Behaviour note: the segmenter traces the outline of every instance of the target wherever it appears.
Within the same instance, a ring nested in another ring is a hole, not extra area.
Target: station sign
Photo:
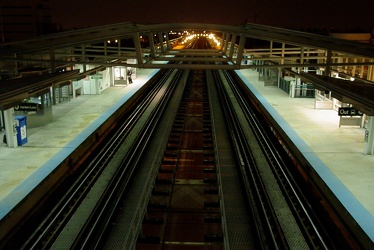
[[[36,103],[24,103],[14,106],[14,110],[17,111],[37,111],[38,109],[38,104]]]
[[[94,74],[96,75],[91,75],[90,78],[93,79],[103,79],[103,75],[101,74]]]
[[[352,107],[342,107],[338,109],[338,115],[341,116],[363,116],[363,113],[359,111]]]

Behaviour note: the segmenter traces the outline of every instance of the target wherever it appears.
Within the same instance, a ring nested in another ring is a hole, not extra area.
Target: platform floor
[[[314,110],[314,99],[289,98],[286,93],[275,87],[264,87],[263,82],[259,82],[257,73],[249,69],[239,71],[264,98],[268,103],[284,120],[306,144],[310,154],[315,155],[331,171],[333,182],[338,182],[344,192],[343,197],[347,192],[353,194],[353,200],[362,204],[363,210],[358,209],[369,213],[364,219],[372,223],[374,214],[374,201],[372,193],[374,189],[374,156],[364,155],[364,129],[357,127],[339,127],[339,118],[336,111],[328,110]],[[53,112],[54,122],[42,127],[28,129],[28,143],[15,149],[7,147],[0,141],[0,220],[4,216],[7,210],[25,195],[26,189],[24,183],[37,175],[39,169],[49,161],[64,148],[72,146],[71,141],[98,118],[126,95],[134,91],[147,81],[154,70],[141,69],[137,71],[137,77],[132,85],[111,87],[107,88],[99,95],[82,95],[68,102],[53,106]],[[0,131],[1,139],[5,131]],[[374,237],[374,230],[370,238]]]
[[[314,98],[291,98],[283,91],[276,87],[264,87],[263,82],[258,81],[258,75],[252,70],[241,70],[241,72],[268,102],[291,127],[332,172],[374,217],[374,201],[373,196],[370,190],[374,190],[374,155],[363,155],[364,147],[364,139],[365,129],[357,126],[343,126],[339,127],[339,116],[335,110],[314,109]]]
[[[137,70],[137,76],[133,83],[126,86],[112,86],[102,91],[100,95],[81,95],[69,101],[54,105],[52,109],[53,118],[53,122],[45,126],[27,129],[27,138],[28,142],[22,146],[15,148],[8,148],[2,141],[4,130],[0,132],[1,139],[0,148],[0,219],[29,192],[31,188],[39,182],[64,155],[75,148],[78,142],[76,138],[84,131],[95,129],[95,125],[107,116],[115,106],[124,102],[146,82],[158,70],[146,69]]]

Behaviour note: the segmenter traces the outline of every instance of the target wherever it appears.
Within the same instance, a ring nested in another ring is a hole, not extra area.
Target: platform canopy
[[[74,65],[83,65],[84,72],[87,65],[91,65],[95,68],[117,66],[128,66],[140,68],[173,69],[205,69],[238,70],[248,68],[270,68],[280,70],[286,69],[298,74],[306,68],[316,70],[323,69],[324,73],[335,71],[358,78],[365,75],[367,80],[373,79],[374,47],[369,44],[354,42],[336,38],[303,32],[249,23],[237,26],[194,23],[177,23],[144,25],[126,22],[111,25],[68,31],[21,41],[4,44],[0,46],[0,63],[2,70],[1,75],[17,76],[20,70],[29,66],[43,67],[52,73],[57,72],[62,68],[72,67]],[[186,38],[204,36],[211,46],[204,49],[197,50],[185,44]],[[332,90],[330,84],[334,81],[318,78],[308,77],[304,75],[302,79],[326,89]],[[364,94],[370,88],[371,82],[366,80],[365,84],[355,85],[358,95]],[[364,107],[372,116],[374,108],[373,101],[358,104]],[[347,89],[343,95],[352,101],[351,92]]]

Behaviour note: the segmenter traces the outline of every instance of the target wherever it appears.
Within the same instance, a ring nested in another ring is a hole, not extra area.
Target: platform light
[[[217,38],[216,39],[215,34],[212,33],[208,34],[210,35],[206,34],[207,38],[211,40],[211,43],[213,43],[217,46],[220,46],[221,44]]]

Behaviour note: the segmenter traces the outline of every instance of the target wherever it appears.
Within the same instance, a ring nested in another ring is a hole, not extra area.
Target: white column
[[[86,45],[84,44],[82,44],[82,61],[85,62],[86,60]],[[86,70],[86,66],[87,66],[84,62],[83,67],[83,72],[87,71]]]
[[[303,66],[304,62],[304,48],[305,47],[301,46],[300,51],[300,64],[302,64]],[[298,73],[303,72],[301,71],[305,71],[305,68],[303,67],[298,67]]]
[[[332,55],[332,50],[330,49],[328,49],[326,53],[326,67],[324,72],[325,74],[323,75],[327,76],[331,76],[331,71]]]
[[[227,33],[225,39],[225,43],[223,52],[226,53],[228,48],[229,41],[230,37],[230,34]]]
[[[229,57],[230,60],[234,59],[233,58],[234,53],[235,49],[236,35],[236,34],[232,34],[230,46]]]
[[[172,49],[171,46],[169,36],[169,32],[165,32],[165,37],[166,35],[165,39],[166,43],[166,50],[169,51]]]
[[[365,131],[365,139],[364,154],[367,155],[374,155],[374,116],[369,116],[368,118],[368,122],[367,127]]]
[[[222,53],[224,50],[224,41],[226,34],[227,33],[222,33],[220,41],[221,46],[219,47],[221,47],[220,50]]]
[[[115,67],[110,67],[106,69],[108,70],[107,71],[109,76],[109,86],[115,86],[114,81],[114,72],[113,68]]]
[[[17,138],[17,133],[15,119],[14,108],[11,108],[4,111],[5,129],[7,142],[7,146],[10,148],[16,148],[18,147]]]
[[[290,83],[290,91],[289,96],[292,98],[296,97],[295,96],[295,91],[296,81],[294,80],[293,79]]]
[[[374,80],[374,70],[373,65],[369,65],[367,66],[368,68],[366,78],[367,80],[372,81],[373,78]],[[370,59],[368,59],[368,62],[372,63],[374,60]]]
[[[54,73],[56,72],[56,68],[55,55],[55,49],[54,47],[50,47],[50,56],[51,68],[51,72]]]
[[[140,39],[140,35],[139,33],[135,33],[133,37],[135,47],[136,51],[137,63],[138,64],[140,65],[144,63],[143,61],[143,57],[141,48]]]
[[[156,56],[155,48],[154,39],[154,35],[151,31],[150,33],[148,33],[149,44],[150,48],[150,54],[151,52],[150,56],[151,60],[154,60]]]
[[[244,47],[246,39],[246,38],[245,34],[240,34],[239,46],[238,48],[236,62],[237,65],[240,66],[242,62],[243,56]]]
[[[161,32],[159,32],[158,35],[160,50],[160,54],[163,55],[164,55],[165,50],[164,49],[163,41],[164,41],[163,37],[163,33]]]

